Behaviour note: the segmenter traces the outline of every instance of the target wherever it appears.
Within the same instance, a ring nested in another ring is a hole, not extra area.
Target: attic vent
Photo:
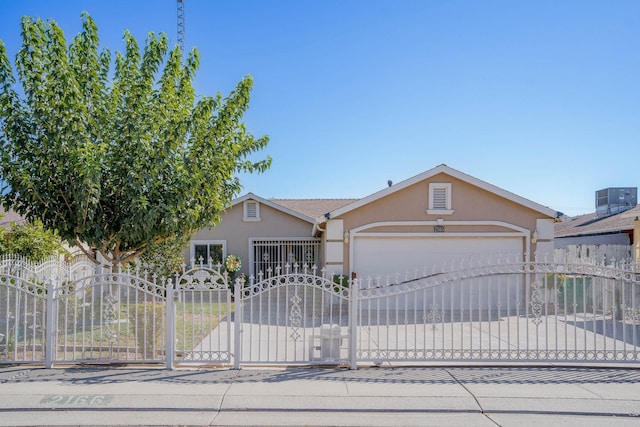
[[[451,202],[451,183],[429,183],[429,201],[427,213],[429,214],[448,215],[453,213]]]
[[[248,221],[260,221],[259,203],[251,200],[252,201],[244,201],[244,211],[243,220]]]
[[[432,209],[447,209],[447,192],[446,188],[435,188],[433,191],[433,202]]]

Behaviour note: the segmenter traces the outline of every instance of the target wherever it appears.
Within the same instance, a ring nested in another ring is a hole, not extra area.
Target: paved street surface
[[[121,367],[74,367],[49,369],[22,366],[0,367],[0,426],[40,425],[285,425],[464,426],[640,426],[640,367],[613,368],[607,367],[390,367],[366,367],[355,371],[333,368],[245,368],[241,370],[211,369],[181,369],[170,371],[158,368],[130,366]]]

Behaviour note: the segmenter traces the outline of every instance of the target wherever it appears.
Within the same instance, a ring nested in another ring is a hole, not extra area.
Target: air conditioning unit
[[[637,187],[617,187],[613,188],[608,188],[596,191],[595,197],[596,199],[596,213],[597,217],[603,217],[619,213],[635,207],[637,204]]]

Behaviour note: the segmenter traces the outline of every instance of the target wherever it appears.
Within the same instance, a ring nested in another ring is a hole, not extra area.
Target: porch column
[[[553,259],[554,243],[554,220],[550,219],[536,219],[536,225],[535,234],[532,238],[532,243],[535,244],[535,251],[532,261],[543,261],[548,258]]]
[[[326,233],[324,242],[325,250],[325,263],[327,267],[331,269],[330,273],[341,274],[345,274],[344,270],[344,227],[342,219],[328,220],[326,226]]]

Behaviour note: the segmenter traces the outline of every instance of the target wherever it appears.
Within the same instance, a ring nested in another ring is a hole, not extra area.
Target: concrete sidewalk
[[[240,370],[183,369],[171,371],[150,367],[77,367],[48,369],[22,366],[0,368],[0,426],[36,425],[340,425],[537,426],[541,424],[581,426],[619,425],[640,426],[640,369],[593,367],[394,367],[364,368],[354,371],[340,369],[300,368],[277,369],[247,368]]]

